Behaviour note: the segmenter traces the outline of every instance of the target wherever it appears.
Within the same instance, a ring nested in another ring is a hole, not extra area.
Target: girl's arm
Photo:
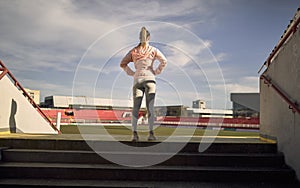
[[[160,52],[161,51],[157,49],[156,56],[156,57],[160,63],[158,67],[156,68],[154,72],[156,76],[157,75],[160,74],[167,64],[167,60],[165,56]]]
[[[131,62],[132,62],[132,59],[131,52],[130,50],[122,60],[120,64],[120,66],[128,75],[133,76],[135,72],[127,65]]]

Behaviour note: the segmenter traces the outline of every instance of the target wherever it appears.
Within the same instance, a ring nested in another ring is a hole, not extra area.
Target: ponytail
[[[140,32],[140,36],[139,39],[140,37],[140,42],[138,46],[140,46],[146,44],[147,39],[150,35],[150,32],[144,27],[142,27]]]

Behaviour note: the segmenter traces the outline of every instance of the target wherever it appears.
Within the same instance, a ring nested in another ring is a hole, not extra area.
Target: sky
[[[156,47],[164,53],[168,61],[167,67],[156,77],[157,85],[156,105],[181,105],[191,106],[193,100],[201,99],[207,102],[208,108],[231,109],[230,93],[237,93],[259,92],[259,69],[275,46],[300,5],[299,0],[167,0],[163,1],[155,0],[57,0],[53,1],[35,0],[0,0],[0,60],[7,66],[23,87],[41,91],[41,102],[46,96],[55,95],[82,96],[129,100],[132,96],[132,77],[127,76],[119,66],[122,57],[139,42],[139,30],[144,25],[151,33],[150,44]]]

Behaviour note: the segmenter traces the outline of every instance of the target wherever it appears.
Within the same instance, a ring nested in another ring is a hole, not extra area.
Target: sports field
[[[223,143],[265,143],[270,142],[261,138],[258,131],[241,130],[237,131],[231,130],[220,130],[204,129],[188,127],[178,127],[156,126],[154,130],[157,140],[153,142],[191,142],[202,143],[206,142]],[[100,124],[96,125],[90,124],[88,125],[62,125],[60,128],[62,134],[55,135],[43,134],[18,134],[16,133],[12,134],[8,133],[4,134],[0,134],[0,139],[17,139],[60,140],[79,140],[102,141],[131,141],[132,137],[132,133],[130,124]],[[148,134],[148,126],[142,126],[138,126],[139,142],[150,142],[147,140]]]
[[[177,127],[157,126],[154,131],[157,136],[162,136],[167,137],[172,135],[181,136],[186,136],[191,135],[196,136],[213,135],[222,136],[226,136],[235,137],[233,136],[242,137],[259,137],[259,131],[239,130],[238,131],[232,130],[214,130],[204,129],[189,127],[188,128],[184,127]],[[130,125],[126,124],[114,125],[110,125],[107,124],[103,125],[65,125],[61,127],[62,134],[100,134],[104,132],[113,135],[121,135],[128,136],[132,134]],[[138,126],[138,131],[140,135],[148,135],[148,126]]]

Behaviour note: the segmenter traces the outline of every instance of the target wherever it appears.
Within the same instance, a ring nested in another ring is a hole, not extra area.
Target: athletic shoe
[[[136,131],[134,131],[133,134],[132,142],[137,142],[139,139],[138,135]]]
[[[156,136],[155,138],[154,133],[155,132],[151,131],[149,133],[148,141],[152,141],[156,140]]]

